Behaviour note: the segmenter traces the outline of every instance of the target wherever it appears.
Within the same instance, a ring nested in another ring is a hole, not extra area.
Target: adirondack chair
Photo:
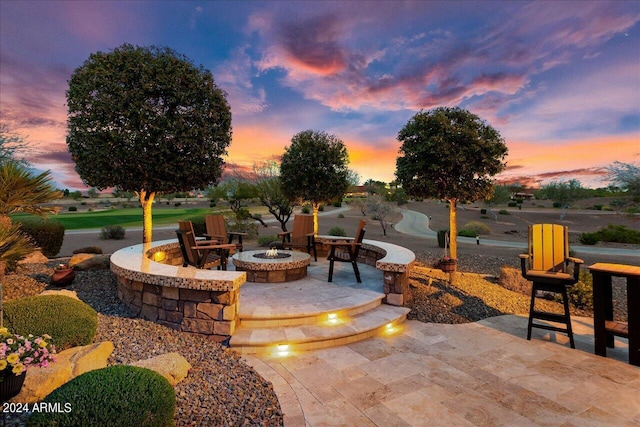
[[[568,302],[567,287],[578,283],[580,266],[584,261],[569,256],[568,228],[564,226],[555,224],[535,224],[529,226],[528,253],[520,255],[522,276],[526,279],[532,281],[532,290],[528,325],[527,340],[531,339],[532,327],[569,334],[571,348],[575,348]],[[538,291],[549,292],[560,294],[563,300],[564,314],[552,313],[535,309],[535,301]],[[566,327],[561,327],[544,324],[534,323],[534,319],[538,319],[562,324]],[[570,262],[574,264],[573,271],[571,275],[568,268]]]
[[[338,242],[339,241],[330,242],[325,243],[331,247],[327,258],[330,262],[328,282],[332,282],[334,263],[335,261],[344,262],[350,262],[353,267],[357,282],[361,283],[360,273],[357,264],[357,260],[359,252],[365,232],[365,221],[361,219],[354,241]]]
[[[305,248],[310,255],[313,249],[314,259],[317,262],[317,255],[315,238],[313,228],[313,215],[295,215],[294,220],[293,231],[278,233],[278,238],[282,239],[282,247],[286,249]]]
[[[205,220],[206,232],[205,237],[217,241],[221,244],[226,242],[228,244],[234,244],[235,248],[235,249],[242,253],[243,248],[243,236],[247,236],[247,233],[239,232],[227,232],[223,215],[212,215],[205,215]],[[232,243],[237,236],[239,242],[235,243]]]
[[[228,254],[230,250],[234,249],[234,245],[224,244],[218,244],[217,242],[205,241],[196,241],[195,235],[191,221],[178,221],[179,229],[176,231],[183,258],[183,267],[191,265],[201,269],[208,269],[214,267],[219,269],[226,270]]]

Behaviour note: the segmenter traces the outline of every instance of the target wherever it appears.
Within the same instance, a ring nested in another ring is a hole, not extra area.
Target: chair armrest
[[[527,264],[526,266],[527,261],[529,258],[530,257],[529,254],[519,254],[519,257],[521,261],[521,272],[522,276],[526,278],[527,274],[526,275],[527,269]]]
[[[227,233],[231,236],[246,236],[249,234],[244,232],[238,232],[232,231]]]
[[[580,265],[584,263],[584,261],[580,259],[572,257],[569,257],[566,259],[566,263],[568,266],[569,262],[574,262],[573,275],[576,282],[579,281],[580,277]]]

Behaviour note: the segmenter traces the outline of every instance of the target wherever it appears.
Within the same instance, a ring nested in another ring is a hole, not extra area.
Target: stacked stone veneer
[[[181,331],[203,336],[218,341],[224,341],[232,335],[238,323],[239,286],[246,281],[246,274],[242,272],[207,270],[199,270],[192,267],[182,267],[182,257],[177,242],[153,247],[149,250],[127,253],[130,248],[126,248],[112,255],[111,268],[117,277],[118,296],[135,315]]]
[[[358,262],[373,266],[382,271],[383,275],[383,291],[385,295],[383,302],[390,305],[400,306],[404,306],[410,296],[409,289],[409,277],[412,269],[415,263],[415,254],[408,249],[395,245],[382,242],[364,240],[358,255]],[[327,255],[329,246],[324,244],[324,241],[334,240],[336,237],[328,238],[324,238],[320,236],[316,239],[318,247],[318,254]]]

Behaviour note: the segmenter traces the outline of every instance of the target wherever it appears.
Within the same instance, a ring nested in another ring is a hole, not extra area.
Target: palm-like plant
[[[57,208],[40,206],[41,204],[53,201],[61,197],[60,192],[54,188],[51,182],[51,178],[50,171],[46,171],[40,174],[35,175],[24,165],[11,159],[0,164],[0,217],[9,215],[15,213],[23,212],[38,215],[44,215],[57,212]]]

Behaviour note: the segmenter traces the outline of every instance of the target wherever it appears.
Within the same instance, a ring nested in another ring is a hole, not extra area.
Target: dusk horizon
[[[501,133],[509,150],[506,169],[497,180],[529,186],[577,178],[586,187],[606,187],[606,168],[615,162],[640,163],[640,2],[608,1],[574,2],[424,2],[402,1],[374,2],[293,1],[254,2],[94,1],[0,2],[0,122],[32,143],[26,158],[37,171],[50,170],[57,187],[85,190],[66,146],[67,119],[66,92],[73,71],[97,51],[108,52],[123,44],[169,47],[212,72],[216,84],[227,93],[232,115],[233,138],[225,160],[228,167],[247,171],[253,164],[279,158],[296,133],[309,129],[325,131],[343,140],[350,154],[350,168],[365,180],[393,181],[400,142],[396,135],[415,113],[443,106],[464,108],[481,117]]]

